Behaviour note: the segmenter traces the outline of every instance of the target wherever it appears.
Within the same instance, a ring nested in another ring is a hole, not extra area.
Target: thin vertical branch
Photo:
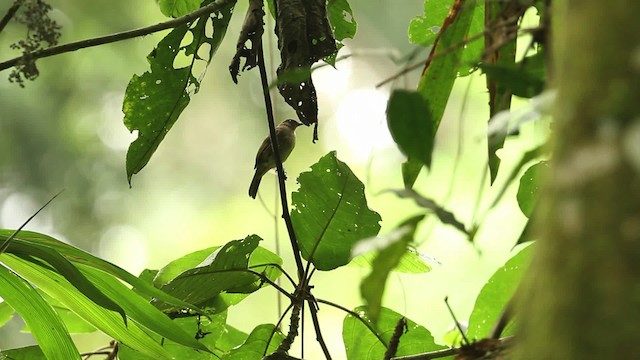
[[[258,64],[261,80],[266,110],[271,142],[276,163],[276,167],[278,176],[282,209],[282,216],[285,222],[288,231],[292,249],[296,264],[300,283],[304,282],[304,269],[299,248],[288,209],[288,205],[284,170],[278,144],[276,138],[275,123],[266,70],[263,50],[262,39],[258,37],[257,46]]]
[[[325,356],[326,360],[330,360],[332,359],[327,346],[323,338],[317,314],[318,309],[317,304],[313,298],[307,299],[308,304],[316,335],[316,339],[320,345]]]

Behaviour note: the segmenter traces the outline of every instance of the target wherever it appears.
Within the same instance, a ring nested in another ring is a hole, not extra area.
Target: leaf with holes
[[[292,200],[293,208],[291,212],[291,217],[303,257],[314,264],[318,270],[331,270],[346,264],[351,260],[351,248],[360,239],[376,236],[380,229],[381,216],[369,208],[364,193],[364,185],[353,173],[347,165],[338,159],[335,152],[330,152],[311,167],[311,171],[303,173],[298,177],[299,190],[292,194]]]
[[[208,65],[225,35],[232,13],[233,3],[210,16],[203,16],[190,25],[186,24],[175,28],[159,42],[158,46],[148,55],[147,59],[150,64],[150,71],[139,76],[134,74],[127,87],[123,104],[124,123],[131,132],[137,131],[137,139],[132,142],[127,153],[126,167],[128,180],[130,184],[132,176],[142,170],[188,104],[191,96],[199,91],[200,81],[192,72],[196,61],[204,61]],[[176,57],[182,52],[190,59],[186,66],[175,68]],[[205,44],[209,45],[208,59],[204,60],[198,50]],[[212,22],[213,34],[209,37],[207,29],[207,22]],[[192,37],[191,43],[181,45],[182,40]]]

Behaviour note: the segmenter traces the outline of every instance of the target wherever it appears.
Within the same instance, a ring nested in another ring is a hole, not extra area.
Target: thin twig
[[[0,21],[0,32],[2,32],[6,26],[16,13],[24,1],[25,0],[15,0],[13,5],[10,7],[5,15]]]
[[[291,299],[293,298],[293,295],[289,294],[288,292],[271,280],[265,275],[261,273],[248,269],[247,270],[247,271],[257,276],[261,279],[261,281],[265,282],[269,284],[281,293]]]
[[[285,222],[288,232],[298,272],[299,283],[302,283],[304,278],[304,269],[295,233],[289,213],[285,180],[285,176],[276,136],[275,127],[275,123],[265,64],[263,47],[261,38],[258,38],[257,44],[258,62],[266,110],[271,142],[273,150],[274,157],[276,161],[276,167],[278,176],[282,209],[282,216]]]
[[[266,263],[264,264],[253,265],[248,268],[250,269],[255,267],[266,266],[272,266],[278,269],[285,275],[292,285],[292,286],[296,287],[297,285],[292,277],[286,271],[280,264],[274,263]]]
[[[169,29],[191,22],[204,15],[212,13],[236,1],[230,0],[218,0],[212,3],[181,17],[150,26],[108,35],[79,41],[52,47],[33,52],[28,54],[30,60],[34,60],[74,51],[82,49],[120,41],[142,36]],[[25,56],[21,56],[0,63],[0,71],[7,69],[20,64],[23,60]]]
[[[307,302],[309,306],[310,312],[314,327],[316,335],[316,339],[320,345],[327,360],[331,360],[332,359],[327,346],[323,338],[317,314],[318,309],[317,306],[317,302],[312,298],[307,298]]]
[[[392,360],[428,360],[446,357],[454,355],[459,352],[459,348],[452,348],[448,349],[439,350],[431,352],[419,354],[396,357],[392,358]]]
[[[268,349],[268,346],[271,342],[276,331],[280,330],[280,326],[286,315],[293,307],[293,303],[291,303],[287,308],[280,316],[278,321],[270,335],[268,341],[267,340],[267,345],[263,353],[263,357],[265,356]]]

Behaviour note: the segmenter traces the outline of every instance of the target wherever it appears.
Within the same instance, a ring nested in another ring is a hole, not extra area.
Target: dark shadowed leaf
[[[524,58],[521,62],[505,64],[482,64],[480,67],[484,73],[492,77],[495,82],[506,88],[510,88],[513,95],[527,98],[531,98],[539,94],[544,90],[546,82],[545,65],[545,60],[542,52],[539,52],[534,55]]]
[[[197,53],[202,44],[208,43],[210,48],[207,65],[215,53],[223,38],[232,14],[233,3],[217,13],[213,13],[211,18],[205,15],[191,25],[187,24],[174,28],[147,57],[151,69],[140,76],[134,74],[127,87],[123,104],[124,123],[131,132],[137,131],[137,139],[131,144],[127,153],[126,168],[129,184],[132,176],[144,168],[157,148],[189,102],[192,95],[198,92],[201,80],[192,73],[195,62],[203,60]],[[182,51],[191,58],[190,64],[180,68],[174,68],[175,57]],[[189,31],[192,36],[192,42],[181,46],[182,39],[187,36]],[[213,23],[213,33],[210,38],[206,29],[209,21]]]
[[[420,215],[411,218],[404,222],[396,229],[399,233],[397,238],[379,251],[372,264],[371,273],[361,282],[360,289],[361,294],[367,305],[367,310],[369,317],[373,323],[377,323],[380,314],[382,303],[382,297],[384,293],[388,276],[399,264],[401,259],[407,252],[408,245],[412,242],[417,225],[424,219],[425,215]]]
[[[387,111],[387,123],[391,134],[401,151],[410,159],[419,161],[426,166],[430,166],[436,124],[433,118],[430,117],[429,104],[419,93],[405,90],[397,90],[392,93],[388,102]],[[411,177],[408,178],[410,183]]]
[[[291,217],[303,257],[314,264],[318,270],[331,270],[346,264],[351,260],[351,248],[358,241],[365,238],[376,236],[380,228],[380,214],[368,208],[364,192],[364,186],[345,163],[337,159],[335,152],[330,152],[311,167],[311,171],[302,173],[298,178],[300,189],[292,194],[292,204]]]
[[[533,246],[528,246],[509,259],[504,266],[498,269],[484,286],[477,297],[472,313],[470,316],[467,336],[470,339],[481,339],[487,337],[510,299],[513,295],[530,261],[534,248]],[[502,333],[503,336],[510,335]]]
[[[349,314],[343,321],[343,338],[348,360],[378,360],[382,359],[386,350],[395,327],[402,315],[395,312],[387,308],[382,308],[378,322],[374,325],[364,307],[359,307],[353,310],[367,322],[369,326],[365,326],[361,321]],[[430,332],[425,328],[408,319],[407,320],[407,332],[401,336],[398,350],[395,356],[402,356],[415,354],[443,349],[444,347],[436,344]],[[371,329],[376,329],[374,334]]]
[[[18,276],[4,266],[0,266],[0,295],[24,320],[31,330],[32,334],[40,346],[41,351],[51,359],[80,359],[80,355],[60,318],[55,312],[30,284],[22,278]],[[4,254],[0,258],[1,262],[10,255]]]

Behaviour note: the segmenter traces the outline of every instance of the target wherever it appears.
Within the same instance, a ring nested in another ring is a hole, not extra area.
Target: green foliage
[[[261,273],[269,279],[274,280],[280,275],[280,271],[271,264],[281,264],[280,258],[263,249],[263,258],[257,259],[250,255],[257,249],[260,238],[254,234],[244,239],[231,241],[211,254],[200,264],[193,268],[186,270],[162,285],[161,289],[169,294],[183,299],[198,306],[210,306],[215,299],[222,293],[249,293],[257,291],[264,283],[257,274]],[[177,311],[177,308],[161,308],[166,311]]]
[[[365,321],[366,325],[354,316],[348,314],[343,323],[343,339],[348,359],[367,360],[377,360],[382,359],[387,348],[393,331],[402,315],[386,308],[382,308],[377,324],[373,322],[363,306],[353,310]],[[438,350],[445,347],[436,344],[433,338],[428,330],[407,318],[407,325],[406,332],[402,335],[396,356],[409,355]]]
[[[545,73],[544,52],[537,52],[536,54],[527,57],[517,63],[503,64],[481,64],[480,67],[484,73],[492,77],[496,83],[501,85],[502,87],[510,89],[513,95],[527,98],[531,98],[539,94],[544,90],[546,75]]]
[[[364,194],[364,186],[347,165],[338,159],[335,152],[330,152],[311,167],[311,171],[302,173],[298,178],[300,189],[292,194],[292,204],[291,217],[303,258],[315,265],[318,270],[331,270],[346,264],[351,260],[351,249],[356,242],[364,238],[376,236],[380,228],[380,215],[368,208],[367,202]]]
[[[14,360],[47,360],[47,358],[39,346],[28,346],[28,347],[6,350],[0,352],[1,359]]]
[[[417,16],[410,21],[408,31],[409,41],[415,44],[423,46],[428,46],[432,45],[441,29],[441,26],[449,11],[454,0],[424,0],[424,14]]]
[[[350,6],[347,0],[327,0],[327,14],[336,40],[339,42],[347,38],[352,39],[355,35],[357,28],[357,24]]]
[[[425,114],[429,114],[429,102],[418,93],[413,91],[397,90],[392,93],[387,106],[387,121],[390,132],[394,140],[405,155],[410,159],[414,159],[419,161],[427,167],[431,166],[431,157],[433,149],[435,133],[437,122],[432,118],[424,118]]]
[[[13,308],[5,301],[1,302],[0,303],[0,327],[4,326],[5,324],[11,320],[15,312]]]
[[[409,247],[401,258],[397,266],[393,270],[394,272],[410,274],[420,274],[428,272],[431,270],[431,266],[425,261],[417,250]],[[353,258],[349,265],[366,268],[370,268],[372,265],[374,260],[378,253],[373,251]]]
[[[138,138],[130,145],[127,155],[127,174],[130,184],[132,176],[144,168],[159,145],[190,101],[190,97],[199,91],[200,81],[193,73],[195,62],[203,60],[199,51],[203,44],[208,44],[210,48],[206,64],[210,62],[225,35],[232,13],[233,5],[228,5],[220,13],[201,17],[192,25],[182,25],[172,30],[147,57],[151,70],[139,76],[135,74],[128,84],[123,105],[124,123],[131,132],[138,131]],[[176,68],[176,58],[182,52],[191,59],[186,66]],[[208,21],[212,22],[213,34],[209,36],[206,29]],[[187,38],[188,33],[193,37],[188,45],[180,45]]]
[[[399,264],[404,255],[406,254],[408,245],[412,242],[418,224],[424,219],[425,215],[420,215],[411,218],[401,224],[396,231],[399,232],[397,239],[381,249],[373,261],[371,273],[361,282],[360,289],[361,294],[367,305],[366,309],[370,319],[374,325],[378,321],[382,305],[382,297],[384,293],[388,276]]]
[[[549,170],[549,165],[547,161],[542,161],[528,168],[520,179],[520,183],[517,194],[517,198],[520,208],[525,216],[531,217],[536,201],[539,195],[541,180]]]
[[[48,358],[57,359],[80,359],[79,353],[64,326],[60,318],[51,307],[28,282],[18,276],[3,266],[0,266],[0,295],[16,312],[20,314],[30,329],[33,335],[38,342],[41,350]],[[2,257],[6,257],[9,255],[3,254]]]
[[[185,15],[198,9],[203,0],[158,0],[158,5],[161,11],[165,16],[170,17],[179,17]]]
[[[262,359],[264,355],[273,352],[282,341],[284,339],[284,335],[271,324],[265,324],[255,327],[243,343],[238,347],[233,348],[222,356],[222,360],[254,360]]]
[[[482,289],[476,300],[472,313],[470,317],[467,335],[469,339],[479,339],[487,337],[490,331],[510,300],[516,289],[530,261],[534,248],[533,246],[528,246],[515,255],[502,267],[496,271]],[[504,336],[510,333],[503,333]]]

